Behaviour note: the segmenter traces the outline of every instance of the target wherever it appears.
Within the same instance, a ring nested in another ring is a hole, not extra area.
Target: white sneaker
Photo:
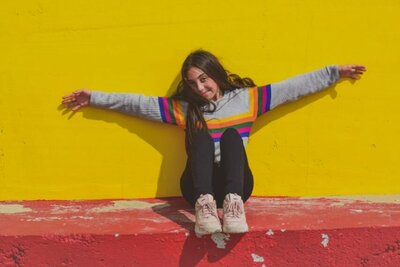
[[[222,231],[221,227],[221,223],[217,213],[217,208],[216,203],[211,194],[200,195],[200,196],[196,202],[195,207],[196,218],[195,227],[195,233],[199,235],[203,235],[216,233]]]
[[[241,196],[234,194],[230,193],[226,195],[223,205],[224,216],[223,217],[223,233],[243,233],[248,232],[248,226],[246,220],[244,209],[244,205]]]

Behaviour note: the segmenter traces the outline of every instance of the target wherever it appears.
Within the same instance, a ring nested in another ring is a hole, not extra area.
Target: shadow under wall
[[[221,233],[210,235],[196,236],[194,232],[194,209],[186,202],[180,198],[167,198],[162,200],[164,203],[152,207],[153,211],[173,222],[180,226],[182,228],[188,230],[179,259],[179,266],[185,267],[188,266],[196,266],[204,257],[208,263],[212,263],[217,262],[221,259],[230,254],[231,250],[235,247],[246,234],[225,234]],[[212,239],[229,240],[225,245],[224,249],[218,248],[216,241]],[[181,209],[176,209],[176,207],[181,207]]]
[[[157,184],[156,197],[176,196],[176,192],[180,192],[179,183],[180,178],[185,166],[186,160],[186,154],[184,144],[184,130],[176,126],[163,123],[149,121],[130,116],[129,120],[125,119],[127,115],[120,113],[121,115],[112,114],[107,111],[100,111],[96,108],[85,108],[80,110],[86,119],[99,120],[109,123],[115,123],[132,133],[136,135],[149,144],[162,155],[162,161]],[[271,122],[299,109],[329,94],[333,99],[337,96],[334,86],[330,88],[309,96],[304,97],[293,103],[285,104],[261,116],[253,126],[252,133],[256,132]],[[179,73],[170,86],[166,95],[170,96],[176,90],[180,77]],[[69,110],[65,110],[63,114],[70,112]],[[61,105],[59,108],[61,110],[65,108]],[[113,110],[112,113],[118,113]],[[133,176],[132,179],[138,179]],[[134,93],[142,93],[140,92],[131,92]],[[69,118],[73,117],[72,113]],[[249,161],[251,165],[251,159]]]

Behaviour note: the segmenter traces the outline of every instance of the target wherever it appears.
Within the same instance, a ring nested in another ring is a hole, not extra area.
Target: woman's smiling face
[[[195,93],[207,99],[208,100],[213,100],[215,101],[222,97],[220,88],[219,87],[216,82],[203,71],[200,69],[196,67],[191,67],[187,72],[186,80],[189,85]]]

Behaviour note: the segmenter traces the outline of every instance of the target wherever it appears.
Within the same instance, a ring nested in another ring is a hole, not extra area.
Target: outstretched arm
[[[314,93],[329,87],[342,78],[358,79],[366,69],[363,65],[332,65],[324,68],[296,76],[281,82],[269,85],[270,95],[270,105],[269,109],[272,109],[286,102],[294,101],[303,96]]]
[[[123,93],[110,93],[87,90],[78,90],[63,97],[62,103],[74,111],[76,111],[85,106],[92,106],[99,107],[111,110],[115,110],[126,114],[140,117],[151,120],[175,124],[183,127],[185,120],[184,121],[185,106],[184,104],[166,97],[158,97],[146,96],[141,94]]]

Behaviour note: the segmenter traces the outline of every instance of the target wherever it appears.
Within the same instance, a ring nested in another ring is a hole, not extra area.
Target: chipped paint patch
[[[215,233],[211,235],[211,239],[213,240],[217,247],[217,248],[224,249],[226,248],[226,242],[224,241],[229,241],[230,234],[219,233]]]
[[[50,217],[38,217],[30,219],[26,219],[26,221],[36,222],[43,221],[49,221],[60,220],[64,219],[61,217],[57,217],[54,216]]]
[[[268,206],[272,208],[281,208],[282,206],[295,205],[305,205],[304,200],[307,200],[307,205],[315,206],[320,205],[320,198],[314,197],[302,197],[298,198],[263,198],[257,199],[253,198],[252,200],[251,197],[248,201],[255,204],[259,203],[263,204],[268,203]],[[297,211],[292,211],[295,212]]]
[[[118,238],[119,237],[119,233],[114,234],[115,237]]]
[[[400,195],[360,195],[358,196],[344,196],[343,198],[347,200],[362,201],[377,203],[385,203],[400,204]]]
[[[170,206],[170,204],[162,203],[164,204],[156,203],[149,203],[144,201],[130,200],[116,200],[118,201],[113,201],[112,200],[113,204],[106,206],[100,207],[96,207],[89,210],[88,212],[99,213],[112,212],[116,212],[126,210],[142,209],[146,209],[154,207],[157,207],[158,209],[168,207]]]
[[[327,247],[329,242],[329,238],[328,234],[322,234],[321,236],[323,240],[322,240],[321,244],[325,247]]]
[[[251,254],[251,255],[253,259],[253,262],[264,262],[264,258],[263,257],[258,255],[254,253]]]
[[[70,205],[72,206],[62,205],[55,204],[50,206],[52,207],[50,212],[53,214],[62,214],[69,213],[78,212],[82,210],[82,207],[77,205]]]
[[[329,204],[330,207],[343,207],[350,202],[346,201],[340,200],[342,201],[337,201]]]
[[[300,199],[308,200],[323,199],[331,200],[338,201],[329,205],[331,206],[343,206],[343,205],[352,203],[356,201],[359,201],[377,203],[400,204],[400,195],[398,194],[395,194],[391,195],[358,195],[342,196],[320,197],[301,197]]]
[[[270,236],[274,235],[274,233],[272,229],[269,229],[266,234]]]
[[[32,210],[31,208],[27,208],[20,204],[0,204],[0,214],[11,214],[28,212],[32,212]]]
[[[282,233],[286,231],[286,229],[282,229],[280,230]]]
[[[71,216],[71,219],[77,219],[90,220],[94,219],[94,217],[88,216]]]
[[[350,209],[350,212],[355,213],[361,213],[364,211],[360,209]]]
[[[149,221],[155,223],[163,223],[167,221],[168,221],[168,219],[160,217],[161,218],[137,218],[138,220],[145,221]]]

